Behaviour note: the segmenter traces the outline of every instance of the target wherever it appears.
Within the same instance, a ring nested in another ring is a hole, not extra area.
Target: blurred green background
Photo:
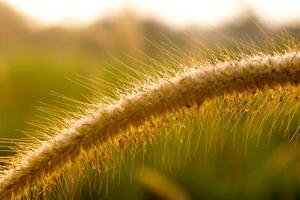
[[[0,107],[0,133],[4,136],[16,136],[16,129],[24,129],[24,122],[32,118],[37,101],[49,102],[51,98],[48,94],[51,89],[63,93],[68,96],[79,97],[82,89],[68,80],[80,75],[88,77],[96,76],[107,80],[108,73],[103,72],[105,68],[109,68],[109,64],[120,65],[115,59],[116,58],[130,65],[128,55],[142,60],[141,53],[156,59],[163,59],[159,50],[155,47],[154,42],[163,45],[170,41],[183,50],[187,49],[196,53],[203,51],[201,45],[205,44],[207,48],[219,45],[228,46],[234,46],[233,41],[264,41],[266,34],[269,36],[284,31],[295,37],[299,35],[299,26],[295,25],[289,27],[271,28],[259,23],[254,14],[250,11],[243,16],[231,22],[212,29],[207,30],[199,27],[173,28],[154,19],[148,18],[140,18],[128,10],[125,10],[118,15],[101,19],[86,27],[71,27],[55,26],[43,28],[36,25],[25,17],[1,2],[0,7],[0,83],[1,88]]]

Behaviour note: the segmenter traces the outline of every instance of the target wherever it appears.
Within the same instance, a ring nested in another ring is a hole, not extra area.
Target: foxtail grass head
[[[53,134],[44,136],[40,140],[38,135],[33,136],[34,143],[29,146],[20,144],[19,153],[9,159],[5,169],[1,170],[0,189],[0,199],[9,199],[32,195],[32,191],[45,191],[54,183],[59,184],[60,177],[66,170],[79,165],[83,158],[93,157],[95,150],[103,163],[108,162],[113,159],[110,151],[112,146],[118,151],[137,145],[148,143],[155,137],[155,126],[169,122],[165,116],[171,116],[175,113],[202,105],[206,101],[225,94],[252,92],[263,89],[289,85],[297,85],[300,81],[300,53],[294,49],[283,53],[254,55],[237,60],[231,59],[214,63],[201,64],[196,62],[187,66],[182,66],[181,70],[171,74],[162,73],[127,92],[119,95],[117,99],[104,98],[102,102],[92,100],[88,103],[81,103],[80,112],[74,114],[72,119],[63,118],[53,122],[58,123],[56,127],[41,127],[49,130]],[[146,135],[140,130],[148,130]],[[86,160],[93,162],[95,158]],[[99,169],[104,166],[95,166]]]

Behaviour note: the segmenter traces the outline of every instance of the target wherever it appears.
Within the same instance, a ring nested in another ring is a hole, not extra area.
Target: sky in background
[[[175,25],[184,25],[193,24],[213,26],[229,20],[250,9],[263,21],[267,24],[272,25],[279,25],[283,23],[287,23],[300,22],[300,0],[0,0],[6,2],[14,7],[18,10],[39,22],[45,25],[62,24],[84,24],[89,23],[98,18],[105,15],[115,13],[125,8],[130,9],[141,15],[152,16]]]

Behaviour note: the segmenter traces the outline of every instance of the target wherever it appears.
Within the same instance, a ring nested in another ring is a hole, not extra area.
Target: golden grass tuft
[[[77,114],[76,119],[64,121],[63,127],[52,128],[48,127],[54,133],[45,140],[37,140],[36,144],[29,147],[24,146],[20,153],[10,159],[7,169],[2,170],[0,182],[0,199],[16,198],[26,195],[31,195],[30,190],[46,190],[54,182],[59,179],[60,175],[67,169],[78,163],[81,157],[89,157],[95,151],[103,152],[101,159],[105,161],[112,160],[111,153],[105,149],[113,142],[120,151],[128,146],[127,141],[132,141],[133,145],[149,142],[155,133],[149,128],[149,136],[145,138],[135,137],[143,128],[155,126],[155,122],[164,123],[161,117],[169,113],[180,112],[181,108],[187,109],[196,105],[200,106],[206,100],[226,94],[237,93],[291,84],[295,85],[300,83],[300,53],[296,51],[289,51],[284,53],[271,55],[267,54],[248,57],[238,61],[234,60],[204,65],[197,64],[186,67],[172,76],[164,75],[135,89],[129,93],[122,95],[118,99],[105,104],[96,102],[92,105],[83,105],[83,114]],[[128,132],[133,134],[123,134]]]

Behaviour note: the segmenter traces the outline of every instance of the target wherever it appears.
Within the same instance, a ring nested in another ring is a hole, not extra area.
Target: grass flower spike
[[[66,167],[67,163],[74,163],[84,153],[89,151],[92,147],[101,145],[106,142],[109,138],[112,138],[126,130],[143,125],[144,123],[165,113],[177,111],[184,107],[195,103],[199,105],[205,100],[228,93],[260,89],[266,87],[273,87],[278,85],[297,84],[300,82],[300,53],[296,51],[291,51],[283,54],[273,55],[262,55],[250,57],[239,61],[229,61],[203,66],[188,66],[186,69],[172,77],[163,77],[154,82],[144,86],[140,91],[134,92],[122,97],[118,100],[114,101],[89,115],[84,115],[78,120],[71,123],[68,128],[64,128],[48,139],[41,142],[37,147],[11,159],[11,166],[6,170],[2,171],[0,181],[0,199],[8,199],[22,196],[22,194],[29,192],[32,187],[41,185],[49,182],[61,173]]]

